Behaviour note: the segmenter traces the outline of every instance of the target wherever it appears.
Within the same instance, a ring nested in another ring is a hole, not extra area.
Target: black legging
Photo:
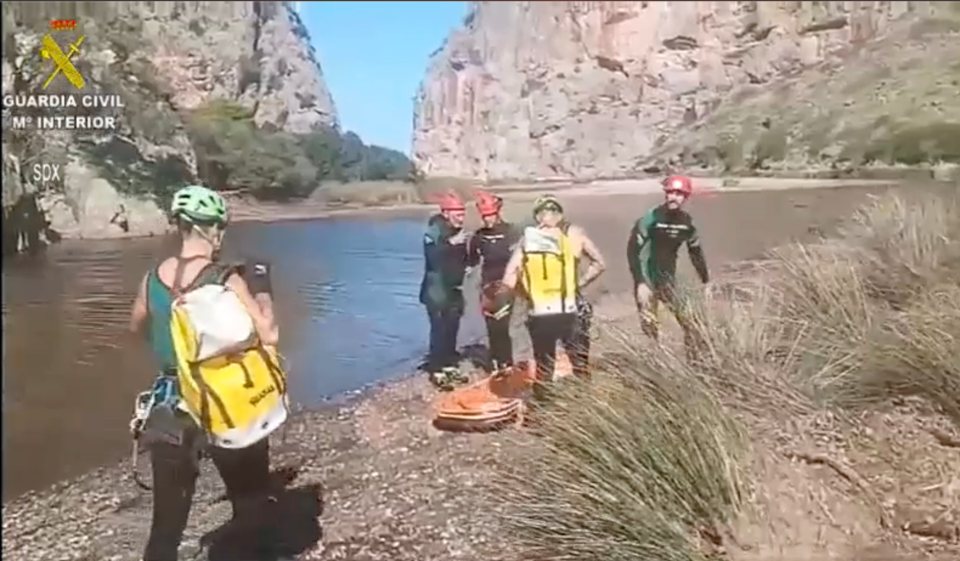
[[[511,314],[507,314],[506,316],[498,319],[485,316],[489,345],[490,358],[493,363],[495,368],[502,368],[513,364],[513,351],[511,335],[510,336]]]
[[[199,470],[198,428],[194,425],[185,429],[183,445],[177,445],[161,442],[151,444],[151,460],[153,487],[153,514],[149,536],[143,557],[143,561],[178,561],[177,552],[182,540],[192,502]],[[207,451],[221,476],[233,508],[234,520],[269,520],[266,509],[269,504],[269,439],[264,439],[255,445],[238,450],[209,447]]]
[[[556,345],[559,341],[569,356],[574,374],[581,377],[587,376],[590,350],[590,331],[591,317],[589,306],[582,306],[579,314],[555,314],[539,316],[531,316],[528,320],[528,328],[530,335],[539,379],[545,382],[553,381],[555,373]]]

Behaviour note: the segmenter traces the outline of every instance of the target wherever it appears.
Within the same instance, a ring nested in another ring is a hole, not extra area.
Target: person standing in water
[[[656,340],[659,335],[658,307],[660,302],[665,303],[675,316],[684,333],[684,342],[689,358],[695,357],[700,340],[676,285],[676,268],[679,248],[686,244],[691,261],[700,279],[705,285],[709,280],[709,273],[698,233],[691,216],[682,208],[693,192],[693,183],[689,177],[676,175],[668,177],[663,183],[664,202],[646,212],[634,225],[629,236],[627,246],[627,257],[634,284],[635,300],[644,333]]]
[[[572,224],[564,218],[564,210],[558,199],[551,195],[543,195],[535,201],[532,213],[537,225],[525,228],[504,273],[503,283],[512,290],[521,282],[529,302],[528,324],[539,381],[549,382],[554,379],[557,342],[561,342],[570,357],[574,374],[584,377],[588,374],[590,340],[589,327],[592,310],[582,295],[582,290],[598,278],[606,269],[603,257],[594,243],[580,227]],[[581,275],[578,268],[584,256],[590,262],[587,270]]]
[[[212,459],[225,484],[227,495],[233,507],[234,522],[268,531],[270,494],[268,438],[242,450],[204,446],[202,430],[183,409],[177,393],[177,362],[171,330],[171,308],[175,294],[202,283],[208,272],[213,270],[227,224],[227,210],[223,198],[213,190],[200,186],[188,186],[178,191],[173,198],[171,213],[176,222],[180,238],[180,247],[177,255],[165,259],[143,277],[131,311],[129,329],[132,333],[146,336],[158,363],[159,374],[153,389],[154,405],[144,420],[147,427],[164,425],[163,438],[149,438],[153,487],[153,513],[149,536],[143,556],[143,561],[176,561],[192,502],[201,454],[205,451]],[[248,266],[243,276],[234,272],[226,280],[226,284],[237,296],[251,317],[258,337],[265,345],[276,345],[280,334],[273,315],[268,270],[263,263]],[[254,539],[270,540],[269,536],[254,532]]]
[[[520,237],[520,232],[514,225],[504,220],[501,213],[503,204],[502,198],[485,191],[479,191],[476,195],[476,206],[484,225],[471,237],[468,253],[468,263],[471,267],[481,265],[481,307],[484,315],[488,336],[491,364],[493,372],[513,365],[513,351],[510,329],[513,304],[513,292],[505,287],[501,282],[512,253]]]
[[[463,200],[452,190],[439,198],[440,212],[429,219],[423,241],[425,269],[420,292],[420,301],[426,308],[430,326],[429,352],[426,369],[435,385],[446,388],[455,383],[465,381],[459,369],[459,356],[456,348],[460,322],[465,307],[462,287],[467,267],[467,234],[464,228],[466,211]]]

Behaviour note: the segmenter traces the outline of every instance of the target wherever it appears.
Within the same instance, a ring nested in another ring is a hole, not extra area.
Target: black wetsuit
[[[671,210],[663,204],[650,210],[633,225],[627,245],[627,256],[635,287],[641,283],[649,285],[653,293],[652,311],[655,315],[657,302],[662,301],[669,306],[689,337],[690,326],[676,288],[676,268],[678,253],[681,246],[686,244],[691,261],[702,282],[708,282],[709,274],[697,230],[690,215],[682,209]],[[657,335],[656,323],[644,322],[644,329],[653,336]]]
[[[518,228],[508,222],[501,222],[491,227],[481,227],[471,239],[468,258],[471,267],[481,263],[481,290],[502,279],[513,249],[521,234]],[[501,317],[492,317],[485,314],[491,360],[499,367],[511,365],[513,361],[513,352],[510,334],[511,312]]]
[[[462,287],[467,265],[467,249],[465,243],[452,244],[449,240],[461,231],[454,227],[441,215],[435,215],[429,220],[423,240],[425,270],[420,292],[420,301],[426,308],[430,323],[430,349],[426,367],[429,372],[435,372],[447,367],[456,366],[459,360],[456,348],[460,322],[464,308]]]

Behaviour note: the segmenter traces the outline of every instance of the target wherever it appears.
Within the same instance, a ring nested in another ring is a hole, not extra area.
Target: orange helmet
[[[663,183],[663,191],[668,192],[677,191],[682,193],[687,196],[691,196],[693,188],[692,181],[689,177],[677,175],[673,175],[666,178]]]
[[[449,191],[436,198],[441,211],[460,211],[465,210],[465,206],[459,195],[453,191]]]
[[[488,216],[498,214],[502,207],[502,199],[495,195],[486,191],[478,191],[475,196],[476,200],[476,206],[478,211],[481,216]]]

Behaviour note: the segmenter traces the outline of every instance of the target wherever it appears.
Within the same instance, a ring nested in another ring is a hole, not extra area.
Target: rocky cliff
[[[78,23],[74,32],[54,31],[59,43],[65,45],[81,33],[85,39],[74,63],[87,82],[81,93],[118,94],[126,107],[115,111],[119,125],[116,131],[13,131],[5,109],[3,150],[5,215],[20,214],[11,210],[23,195],[36,194],[53,230],[64,236],[88,238],[154,234],[167,229],[167,219],[151,195],[164,185],[175,185],[196,177],[196,158],[184,125],[184,113],[213,98],[237,101],[251,110],[258,126],[301,134],[322,126],[338,126],[335,108],[304,26],[287,2],[45,2],[4,2],[3,7],[3,95],[37,94],[53,67],[40,56],[40,39],[50,28],[50,20],[73,19]],[[43,161],[61,165],[61,181],[40,185],[31,172],[33,164]],[[77,93],[66,80],[54,80],[44,93]]]
[[[432,59],[418,96],[413,143],[414,160],[426,175],[506,179],[557,177],[610,177],[639,174],[645,167],[683,160],[685,164],[721,165],[733,169],[773,160],[755,153],[772,139],[784,146],[774,156],[803,152],[804,159],[839,158],[844,144],[869,144],[873,122],[850,124],[857,134],[831,129],[842,113],[859,114],[861,102],[870,105],[869,118],[887,116],[887,124],[918,115],[926,122],[948,121],[944,130],[910,132],[906,143],[929,132],[939,139],[933,157],[960,159],[960,147],[948,146],[960,126],[960,92],[957,87],[960,44],[957,2],[752,2],[474,2],[462,28],[453,32]],[[889,87],[898,87],[896,108],[881,100]],[[729,134],[721,135],[710,118],[720,112],[728,114],[721,124]],[[801,108],[807,112],[781,123],[782,112]],[[911,79],[896,80],[899,71],[913,72]],[[829,110],[818,114],[822,101],[829,101]],[[893,64],[883,63],[888,55],[897,58]]]

